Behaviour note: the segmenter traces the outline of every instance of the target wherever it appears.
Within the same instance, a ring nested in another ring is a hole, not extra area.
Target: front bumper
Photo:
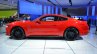
[[[6,26],[6,35],[10,36],[11,28],[11,26]]]

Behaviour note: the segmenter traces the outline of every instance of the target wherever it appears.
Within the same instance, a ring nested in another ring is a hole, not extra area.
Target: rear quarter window
[[[57,21],[64,21],[69,19],[67,18],[59,17],[59,20]]]

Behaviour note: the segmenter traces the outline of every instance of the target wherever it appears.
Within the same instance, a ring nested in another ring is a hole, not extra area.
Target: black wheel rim
[[[23,33],[21,29],[17,28],[16,28],[12,30],[12,37],[16,39],[22,39],[23,37]]]
[[[66,39],[70,40],[74,40],[78,35],[78,31],[76,29],[72,28],[71,30],[71,28],[67,30],[65,35]]]

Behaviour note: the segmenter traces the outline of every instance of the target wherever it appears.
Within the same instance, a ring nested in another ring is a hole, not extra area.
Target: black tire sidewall
[[[13,28],[11,32],[11,36],[13,39],[20,40],[25,38],[25,34],[22,28],[18,27],[14,28]],[[20,31],[18,32],[22,32],[22,34],[19,38],[15,38],[17,37],[13,34],[18,30]]]
[[[64,37],[66,40],[70,40],[71,41],[76,40],[76,39],[79,35],[79,33],[77,29],[73,28],[69,28],[65,30],[67,31],[64,32]],[[71,32],[75,33],[75,35],[71,38],[68,37],[67,34],[69,30],[75,30]]]

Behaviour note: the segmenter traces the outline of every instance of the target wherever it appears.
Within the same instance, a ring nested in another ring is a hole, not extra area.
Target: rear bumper
[[[81,37],[83,35],[87,35],[89,32],[89,30],[84,30],[80,32]]]
[[[89,26],[86,24],[82,25],[80,25],[80,35],[82,36],[83,35],[87,35],[89,32]]]

